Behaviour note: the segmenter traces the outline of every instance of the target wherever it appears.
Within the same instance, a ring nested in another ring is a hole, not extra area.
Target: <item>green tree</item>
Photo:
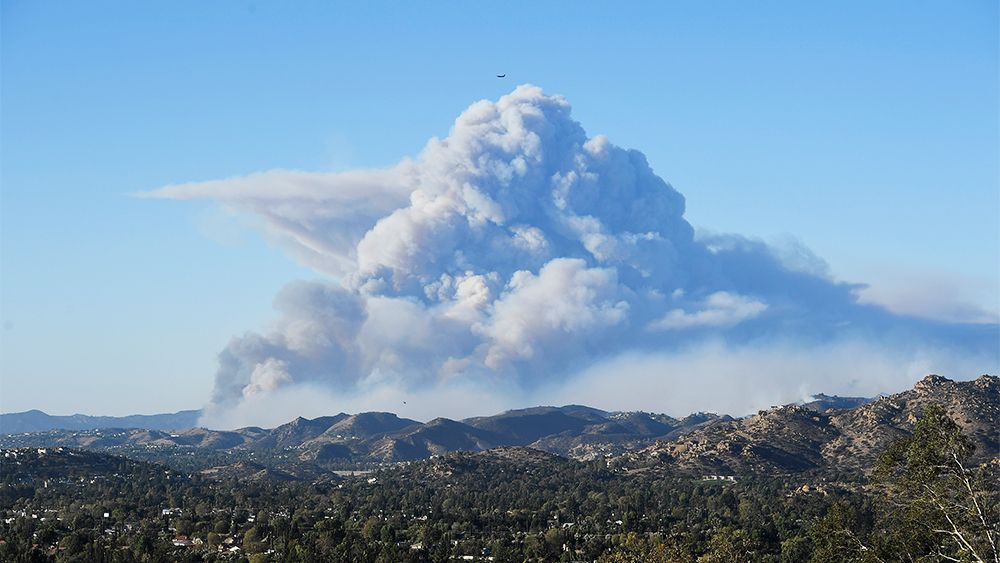
[[[698,563],[741,563],[759,560],[760,546],[756,545],[744,530],[726,527],[719,530],[710,538],[708,552],[698,558]]]
[[[811,527],[809,535],[814,549],[810,562],[815,563],[849,563],[865,561],[866,554],[871,559],[874,553],[869,545],[868,537],[872,528],[874,516],[868,506],[859,506],[843,501],[833,505],[826,514]]]
[[[794,536],[781,542],[781,552],[780,559],[781,563],[799,563],[804,561],[808,561],[812,552],[812,547],[809,538],[802,536]]]
[[[243,548],[245,552],[252,554],[263,550],[263,542],[258,528],[255,526],[250,528],[245,532],[243,540]]]
[[[986,466],[974,469],[967,464],[974,445],[940,406],[933,405],[926,408],[912,435],[895,442],[879,457],[873,477],[882,494],[883,520],[890,525],[881,527],[885,551],[892,551],[914,560],[927,556],[950,561],[1000,562],[1000,503],[998,498],[996,470]]]

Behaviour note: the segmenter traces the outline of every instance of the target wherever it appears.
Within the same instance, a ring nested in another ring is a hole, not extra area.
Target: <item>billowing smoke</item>
[[[895,315],[857,299],[859,286],[834,281],[821,260],[801,247],[780,248],[732,235],[698,235],[684,218],[685,198],[653,172],[642,153],[617,147],[602,136],[589,137],[571,115],[568,101],[524,85],[495,102],[477,101],[458,118],[446,139],[432,139],[419,157],[388,169],[332,174],[274,171],[234,179],[164,187],[149,195],[177,199],[208,198],[260,217],[265,232],[299,261],[328,276],[328,282],[293,282],[275,299],[282,318],[265,334],[250,333],[233,339],[222,352],[210,408],[219,413],[305,385],[371,408],[369,398],[387,388],[398,389],[391,400],[426,389],[471,388],[530,400],[533,391],[565,387],[581,372],[592,382],[595,367],[625,356],[687,357],[710,341],[721,347],[760,348],[779,342],[783,348],[818,349],[834,342],[860,342],[910,355],[917,356],[983,358],[983,369],[996,369],[998,326],[950,324]],[[649,367],[640,380],[674,378]],[[665,364],[630,361],[630,368]],[[602,378],[614,382],[614,370],[604,370]],[[864,377],[864,364],[851,377]]]

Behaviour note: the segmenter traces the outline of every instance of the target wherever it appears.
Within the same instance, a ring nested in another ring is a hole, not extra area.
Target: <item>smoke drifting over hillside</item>
[[[372,396],[401,397],[431,389],[463,389],[518,401],[538,391],[557,399],[552,389],[569,388],[579,372],[592,383],[597,365],[614,365],[614,357],[653,354],[663,362],[628,361],[629,369],[646,366],[641,378],[606,369],[599,377],[610,384],[698,378],[698,373],[675,373],[697,363],[678,361],[710,341],[717,357],[732,349],[788,349],[819,349],[833,343],[857,342],[901,357],[900,387],[922,374],[908,374],[917,358],[934,357],[941,371],[959,367],[948,360],[960,354],[996,370],[997,324],[958,325],[898,316],[876,306],[857,303],[858,286],[834,281],[821,260],[802,249],[776,249],[760,242],[729,235],[699,236],[684,218],[685,198],[653,172],[642,153],[617,147],[602,136],[589,137],[571,115],[568,101],[524,85],[499,100],[476,102],[458,118],[447,138],[431,140],[420,156],[389,169],[332,174],[274,171],[234,179],[165,187],[149,195],[175,199],[215,199],[232,208],[259,216],[267,234],[295,258],[329,277],[329,282],[293,282],[275,300],[282,318],[268,331],[234,338],[221,354],[210,410],[218,414],[256,404],[300,386],[323,389],[346,402],[371,407]],[[798,390],[801,385],[789,374],[786,389]],[[850,378],[864,378],[864,366],[859,364]],[[656,396],[645,408],[658,408]]]

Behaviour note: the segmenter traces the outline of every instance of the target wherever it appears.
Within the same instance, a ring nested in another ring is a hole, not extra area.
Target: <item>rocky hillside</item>
[[[963,432],[972,439],[976,447],[976,457],[980,461],[1000,456],[1000,378],[986,375],[969,382],[956,382],[937,375],[930,375],[918,382],[912,390],[884,397],[855,409],[837,412],[831,415],[831,421],[838,430],[838,436],[823,448],[823,458],[834,464],[866,464],[890,442],[911,432],[914,424],[928,404],[939,404],[962,428]]]
[[[775,408],[738,420],[720,421],[695,430],[673,441],[662,441],[626,456],[617,462],[623,467],[643,468],[657,466],[695,473],[733,475],[752,473],[777,474],[819,469],[836,470],[862,470],[871,468],[877,456],[891,441],[909,434],[926,407],[931,404],[941,405],[976,445],[975,460],[983,462],[1000,456],[1000,377],[985,375],[973,381],[957,382],[931,374],[916,384],[913,389],[847,409],[825,409],[821,412],[802,406],[787,406]]]

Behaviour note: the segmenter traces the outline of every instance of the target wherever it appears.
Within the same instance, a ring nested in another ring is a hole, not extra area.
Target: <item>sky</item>
[[[290,281],[329,283],[334,276],[300,261],[272,238],[261,236],[254,215],[203,198],[181,201],[135,196],[163,188],[281,169],[318,173],[389,167],[420,154],[431,137],[446,138],[458,115],[479,99],[495,100],[528,82],[565,98],[588,136],[605,135],[615,146],[642,151],[651,169],[686,198],[686,219],[699,234],[735,233],[781,246],[806,247],[825,262],[832,280],[869,285],[857,290],[862,302],[880,305],[894,313],[951,323],[995,323],[1000,305],[1000,194],[998,120],[998,15],[996,2],[695,3],[393,3],[74,3],[3,1],[0,81],[0,412],[38,408],[51,413],[129,414],[202,407],[214,392],[219,353],[241,334],[264,331],[281,316],[271,305]],[[631,357],[606,362],[645,363]],[[718,356],[708,348],[696,360]],[[958,379],[979,373],[945,373]]]

